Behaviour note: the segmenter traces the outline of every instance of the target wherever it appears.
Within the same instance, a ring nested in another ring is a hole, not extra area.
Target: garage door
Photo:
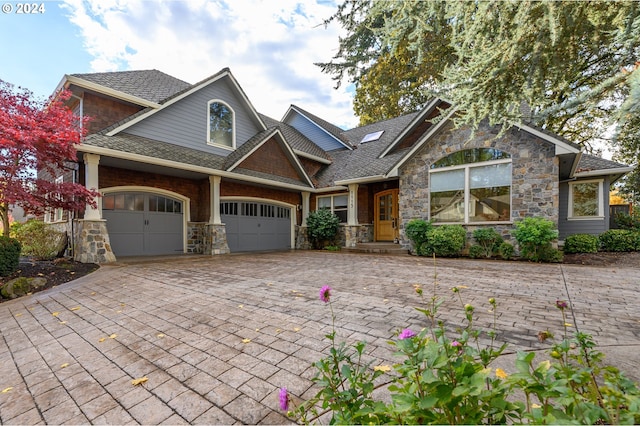
[[[264,203],[237,201],[221,202],[221,220],[225,225],[228,244],[231,252],[240,252],[270,250],[282,250],[291,248],[291,215],[290,208]]]
[[[113,252],[117,256],[152,255],[174,254],[183,252],[183,207],[181,201],[169,197],[148,193],[114,193],[104,195],[102,201],[103,217],[107,222],[107,227]]]

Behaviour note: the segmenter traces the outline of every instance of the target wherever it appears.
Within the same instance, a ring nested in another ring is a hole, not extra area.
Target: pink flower
[[[280,390],[279,394],[280,408],[281,410],[286,411],[288,410],[288,401],[289,401],[288,397],[288,393],[286,387],[282,387]]]
[[[451,346],[454,347],[461,347],[462,345],[462,343],[461,343],[456,340],[454,340],[453,342],[452,340]]]
[[[402,340],[410,338],[414,337],[417,335],[412,330],[407,328],[408,329],[404,329],[399,335],[398,337],[401,341]]]
[[[321,301],[325,302],[326,303],[330,301],[331,291],[332,290],[328,285],[324,285],[320,290],[319,296]]]
[[[556,300],[556,306],[557,308],[562,310],[567,308],[568,306],[567,302],[559,300]]]

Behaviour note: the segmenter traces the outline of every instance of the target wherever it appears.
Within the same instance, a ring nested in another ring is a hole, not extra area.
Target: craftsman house
[[[278,121],[271,111],[257,112],[228,68],[192,85],[156,70],[64,75],[59,87],[72,90],[71,106],[80,116],[90,116],[89,134],[78,148],[77,166],[55,178],[60,180],[73,179],[101,192],[96,208],[89,207],[75,219],[63,211],[49,214],[48,221],[71,224],[76,260],[101,263],[115,260],[119,256],[189,253],[213,254],[308,247],[305,218],[314,209],[329,208],[342,220],[342,244],[347,248],[362,242],[395,241],[408,245],[402,231],[407,222],[415,218],[432,219],[436,224],[460,223],[469,229],[490,224],[509,238],[515,220],[527,216],[543,216],[556,222],[562,237],[581,232],[598,234],[608,228],[609,185],[631,169],[623,165],[584,154],[577,145],[533,127],[520,125],[499,136],[497,130],[483,124],[472,137],[468,129],[454,129],[450,119],[456,110],[444,100],[433,99],[422,111],[346,131],[293,104]]]

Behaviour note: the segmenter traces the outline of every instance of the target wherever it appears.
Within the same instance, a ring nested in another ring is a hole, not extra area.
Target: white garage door
[[[169,197],[153,194],[124,192],[104,195],[102,201],[103,217],[107,222],[107,227],[113,252],[117,256],[156,255],[183,253],[183,207],[181,201]]]
[[[231,252],[239,252],[273,250],[283,250],[291,248],[291,208],[264,203],[243,201],[229,201],[221,203],[221,219],[225,225],[228,245]]]

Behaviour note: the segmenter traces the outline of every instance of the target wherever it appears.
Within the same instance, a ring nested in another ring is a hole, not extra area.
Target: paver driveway
[[[428,294],[434,283],[434,262],[428,258],[301,251],[212,257],[185,257],[101,267],[99,271],[63,286],[0,305],[0,391],[13,388],[0,394],[0,422],[6,424],[134,423],[279,424],[289,421],[278,411],[278,387],[285,386],[295,395],[310,395],[314,370],[311,366],[329,346],[323,336],[332,329],[329,308],[318,299],[319,288],[327,283],[334,289],[332,299],[340,339],[368,341],[367,354],[381,363],[394,362],[387,340],[398,330],[409,326],[417,330],[427,324],[424,317],[412,308],[421,304],[412,285],[420,283]],[[581,331],[592,333],[610,361],[638,381],[640,356],[640,268],[619,269],[503,262],[437,259],[437,292],[447,299],[439,313],[449,327],[459,324],[464,314],[449,288],[461,285],[464,302],[476,306],[480,325],[492,320],[485,308],[490,297],[497,298],[499,338],[510,343],[510,350],[548,348],[536,340],[537,331],[547,329],[561,334],[561,317],[554,305],[556,299],[570,300],[575,310],[575,322]],[[132,379],[147,377],[147,382],[133,387]]]

